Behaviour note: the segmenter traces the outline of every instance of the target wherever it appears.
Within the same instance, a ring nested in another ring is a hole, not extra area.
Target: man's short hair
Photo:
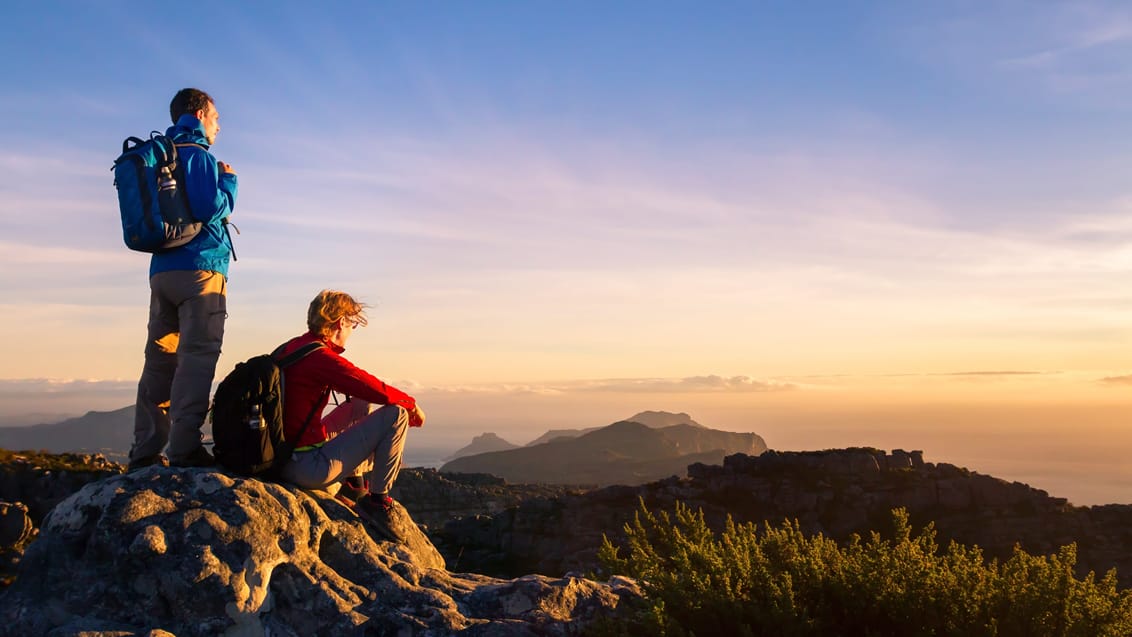
[[[365,325],[367,321],[364,312],[366,305],[357,301],[347,293],[333,290],[322,290],[312,301],[308,309],[307,325],[311,333],[324,337],[329,336],[333,330],[332,326],[335,322],[344,317],[357,319],[360,325]]]
[[[208,105],[215,102],[206,92],[195,88],[184,88],[177,92],[170,104],[170,116],[175,125],[181,116],[187,114],[195,116],[195,113],[199,110],[207,110]]]

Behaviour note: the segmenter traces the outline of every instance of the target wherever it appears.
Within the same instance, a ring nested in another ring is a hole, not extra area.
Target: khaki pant
[[[282,471],[282,478],[304,488],[326,488],[358,472],[359,468],[367,470],[371,493],[384,494],[391,489],[400,470],[408,425],[408,412],[401,406],[385,405],[346,427],[322,446],[309,450],[295,452]]]
[[[156,274],[150,278],[151,297],[144,367],[139,381],[135,417],[134,442],[129,455],[131,461],[160,454],[168,442],[168,455],[171,461],[184,459],[201,445],[203,423],[209,406],[211,386],[221,348],[226,317],[226,278],[219,273],[203,271],[170,271]]]

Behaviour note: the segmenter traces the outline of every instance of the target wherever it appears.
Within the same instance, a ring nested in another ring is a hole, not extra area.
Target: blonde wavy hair
[[[357,321],[359,326],[365,326],[368,322],[365,315],[365,309],[367,305],[356,300],[347,293],[334,290],[322,290],[311,302],[308,309],[307,324],[310,331],[322,337],[328,337],[333,330],[333,325],[340,319],[344,317]]]

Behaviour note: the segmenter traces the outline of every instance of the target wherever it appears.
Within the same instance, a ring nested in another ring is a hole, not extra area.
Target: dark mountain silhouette
[[[492,474],[516,483],[541,483],[610,485],[614,484],[635,485],[675,475],[683,475],[687,466],[696,462],[719,464],[725,455],[736,453],[759,454],[766,450],[765,442],[757,434],[724,432],[690,424],[682,424],[654,429],[638,422],[621,421],[574,438],[560,438],[543,444],[458,458],[441,466],[443,472]]]
[[[675,425],[686,424],[701,428],[707,428],[693,419],[685,412],[676,413],[661,411],[643,411],[625,420],[643,424],[652,428],[659,428],[670,427]]]
[[[452,460],[461,457],[497,451],[504,451],[519,448],[519,445],[508,442],[494,433],[485,433],[481,435],[474,437],[471,443],[451,454],[444,460]]]
[[[689,424],[696,427],[704,427],[685,413],[675,413],[660,411],[643,411],[625,420],[635,422],[654,428],[659,428],[682,424]],[[601,429],[601,427],[591,427],[582,429],[556,429],[548,431],[526,445],[528,447],[563,438],[574,438]]]
[[[59,422],[68,418],[74,417],[74,413],[62,413],[36,412],[34,413],[26,413],[7,415],[0,415],[0,428],[7,427],[23,427],[32,426],[44,423],[50,423]]]
[[[440,511],[459,511],[463,516],[430,524],[430,536],[451,567],[501,577],[514,577],[527,573],[599,572],[597,551],[605,537],[624,548],[626,523],[632,523],[641,501],[652,511],[669,511],[677,500],[702,513],[709,526],[719,532],[728,522],[779,525],[785,520],[795,521],[805,535],[821,534],[838,542],[892,529],[892,508],[905,508],[917,529],[933,522],[941,547],[952,541],[981,548],[988,559],[1007,560],[1017,544],[1032,555],[1051,555],[1070,542],[1077,545],[1076,575],[1083,578],[1090,570],[1100,575],[1115,567],[1121,588],[1132,587],[1132,503],[1081,507],[1023,483],[1007,481],[950,464],[925,462],[921,451],[852,448],[801,452],[766,451],[758,456],[730,455],[719,465],[689,465],[685,477],[664,479],[636,486],[612,486],[589,490],[565,490],[558,495],[529,494],[516,505],[496,484],[473,484],[468,476],[420,471],[401,477],[396,487],[406,507]],[[450,479],[464,481],[455,488],[443,488]],[[469,515],[464,511],[480,505],[481,515]],[[510,487],[521,493],[522,485]]]
[[[91,411],[82,416],[55,423],[18,427],[0,427],[0,447],[17,450],[22,449],[45,450],[55,453],[102,453],[111,458],[124,458],[128,452],[133,440],[134,405],[107,412]]]

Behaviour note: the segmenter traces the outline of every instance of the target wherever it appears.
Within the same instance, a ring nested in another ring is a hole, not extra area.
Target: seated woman
[[[356,329],[366,325],[364,306],[342,291],[322,290],[310,304],[307,318],[308,332],[285,343],[278,352],[282,357],[311,342],[320,341],[323,345],[284,371],[284,431],[289,441],[298,437],[294,454],[282,470],[283,479],[305,488],[331,488],[363,472],[367,480],[353,483],[354,489],[364,489],[354,507],[358,514],[372,523],[380,533],[392,540],[399,540],[390,523],[393,501],[388,495],[400,470],[407,428],[424,425],[425,415],[413,397],[385,383],[342,357],[346,342]],[[315,418],[304,428],[304,419],[310,414],[322,414],[331,390],[348,395],[347,401],[323,418]],[[370,405],[383,405],[373,411]]]

